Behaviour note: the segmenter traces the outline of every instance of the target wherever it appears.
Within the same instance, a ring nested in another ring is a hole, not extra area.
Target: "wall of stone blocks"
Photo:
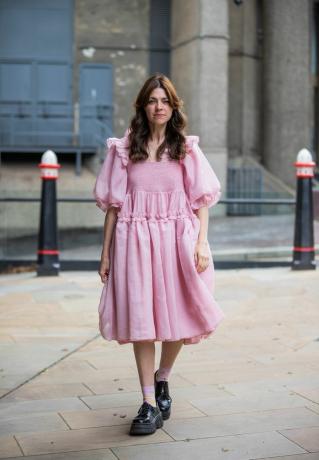
[[[279,177],[287,184],[295,187],[295,175],[293,164],[299,150],[305,147],[311,150],[312,144],[313,106],[313,93],[311,73],[311,42],[312,20],[312,1],[304,0],[291,0],[284,2],[273,0],[267,0],[264,4],[264,56],[263,89],[264,93],[263,108],[263,162],[269,170]]]
[[[228,85],[229,99],[228,122],[228,137],[229,159],[235,159],[250,156],[260,161],[261,157],[261,147],[260,143],[261,133],[261,112],[262,96],[261,91],[262,55],[261,2],[257,0],[247,0],[239,6],[234,5],[233,0],[229,0],[229,19],[230,23],[229,32],[230,36],[229,47],[229,74]]]
[[[75,0],[75,6],[74,29],[75,33],[74,42],[74,61],[73,102],[78,101],[78,90],[79,64],[89,62],[113,64],[114,135],[121,138],[133,113],[133,103],[141,85],[148,76],[149,66],[149,0],[89,0]],[[91,47],[95,50],[93,56],[89,58],[84,56],[83,49]]]
[[[228,9],[226,0],[172,0],[171,56],[171,75],[180,96],[184,101],[186,113],[188,117],[188,133],[198,135],[200,139],[200,146],[215,170],[222,184],[223,192],[226,193],[227,147],[228,67]]]

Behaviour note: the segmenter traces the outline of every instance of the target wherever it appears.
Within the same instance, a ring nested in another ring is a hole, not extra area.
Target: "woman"
[[[208,337],[225,316],[213,298],[213,261],[207,238],[209,217],[208,208],[218,201],[220,194],[220,184],[206,158],[198,146],[198,136],[185,136],[186,119],[181,109],[182,104],[171,81],[163,74],[156,74],[147,79],[140,91],[135,102],[135,114],[128,129],[123,138],[111,138],[107,139],[108,153],[95,183],[94,194],[97,204],[106,214],[104,229],[104,240],[99,273],[104,285],[99,306],[100,330],[103,337],[108,340],[117,340],[119,344],[132,343],[143,396],[143,403],[131,424],[130,435],[154,433],[170,416],[172,400],[169,393],[168,380],[174,362],[183,344],[193,344]],[[159,369],[154,373],[155,341],[162,341],[162,348]]]

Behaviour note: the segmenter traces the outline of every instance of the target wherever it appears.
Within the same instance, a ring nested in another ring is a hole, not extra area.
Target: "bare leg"
[[[133,342],[133,346],[139,377],[141,387],[143,394],[143,400],[149,403],[154,406],[156,406],[154,390],[154,378],[155,356],[155,342]]]
[[[160,378],[157,380],[168,380],[169,374],[171,370],[179,352],[181,349],[183,344],[183,340],[178,341],[170,342],[162,342],[162,346],[160,364],[158,376]]]

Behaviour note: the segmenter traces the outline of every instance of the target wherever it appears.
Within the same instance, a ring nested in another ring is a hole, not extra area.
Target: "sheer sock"
[[[146,401],[154,407],[156,407],[155,394],[154,384],[149,386],[142,386],[143,400],[144,403]]]
[[[162,381],[168,381],[171,371],[172,368],[165,367],[161,367],[157,370],[156,375],[156,380],[157,382]]]

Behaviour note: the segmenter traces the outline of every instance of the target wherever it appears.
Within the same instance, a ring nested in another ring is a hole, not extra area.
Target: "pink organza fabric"
[[[214,266],[211,252],[209,265],[204,272],[198,273],[195,266],[194,251],[201,222],[193,211],[203,206],[212,207],[220,198],[220,184],[210,164],[199,147],[199,138],[195,136],[186,136],[187,156],[182,161],[171,160],[166,152],[160,162],[148,161],[132,164],[129,155],[127,132],[124,138],[107,138],[108,152],[94,187],[94,196],[97,204],[105,213],[111,205],[118,208],[117,220],[110,249],[110,270],[108,279],[102,290],[99,306],[99,325],[102,336],[108,340],[116,340],[121,344],[137,341],[174,341],[183,339],[185,345],[196,343],[212,334],[225,315],[214,298]]]

